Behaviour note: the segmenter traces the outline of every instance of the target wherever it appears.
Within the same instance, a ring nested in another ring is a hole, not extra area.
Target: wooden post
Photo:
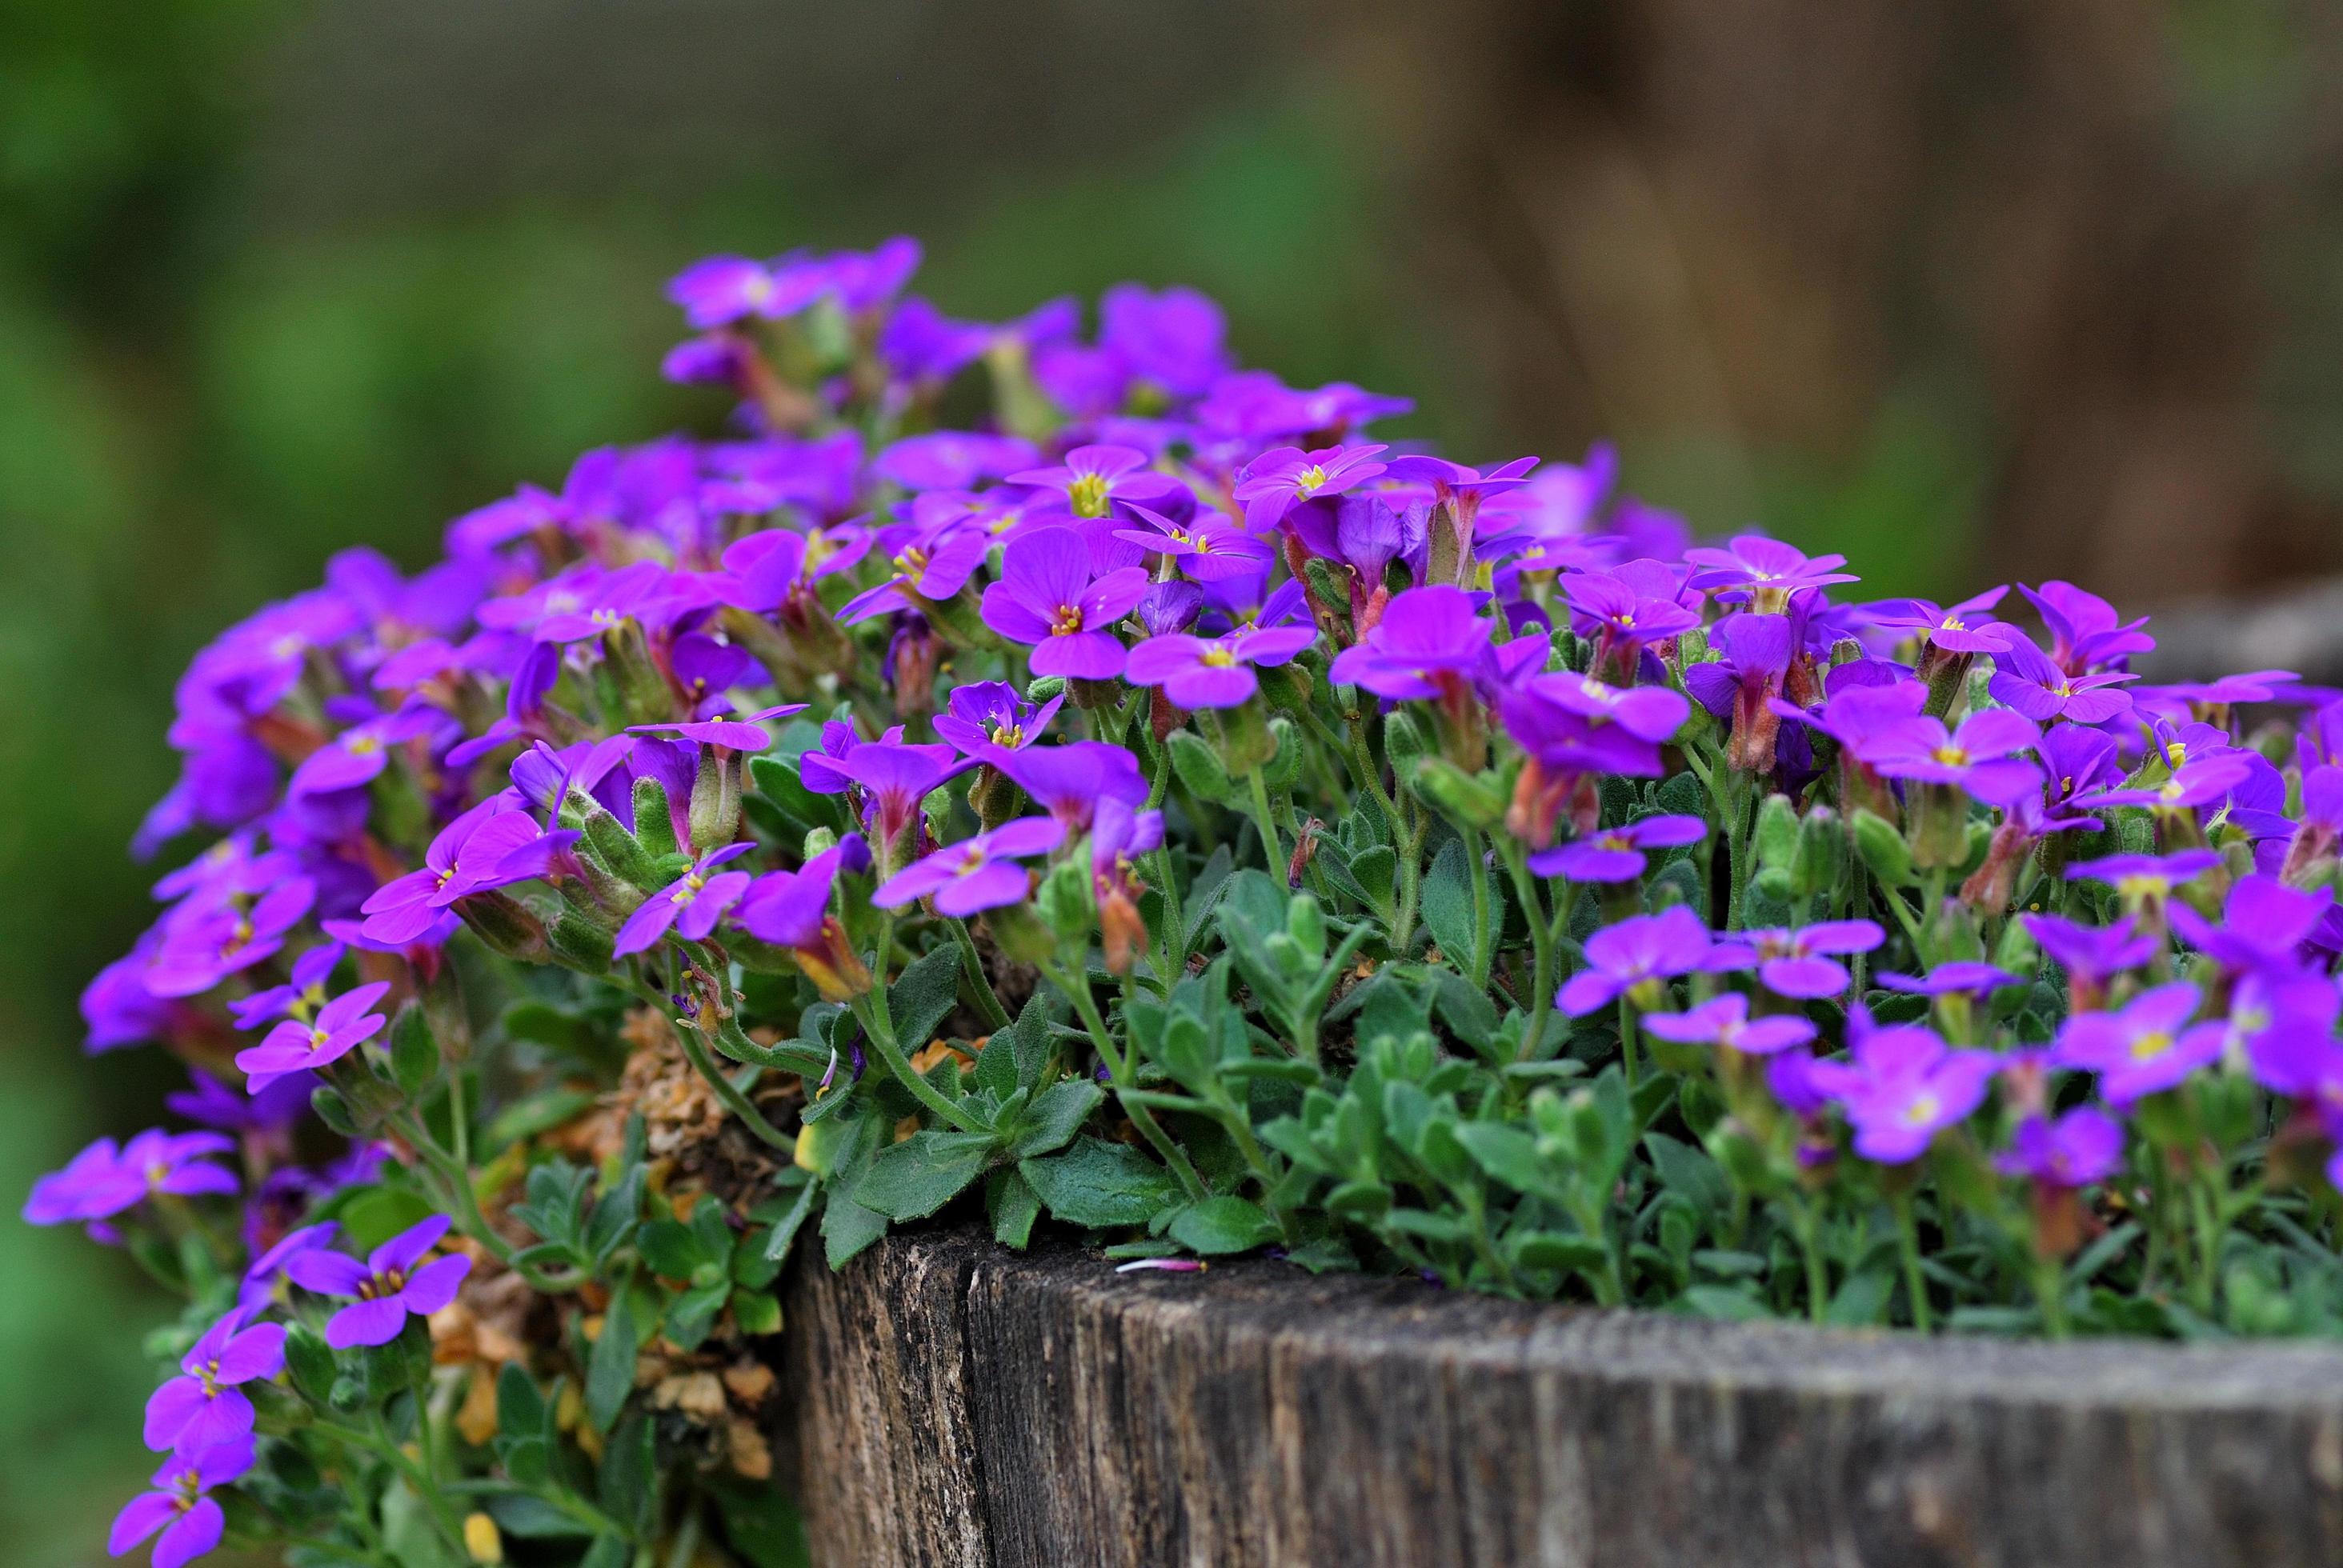
[[[818,1565],[1554,1565],[1558,1568],[1776,1568],[1780,1565],[2197,1568],[2343,1563],[2343,1350],[2298,1342],[2214,1348],[2104,1341],[2067,1345],[1724,1324],[1664,1315],[1523,1306],[1403,1282],[1315,1277],[1274,1261],[1235,1262],[1202,1275],[1118,1274],[1096,1254],[1060,1249],[1019,1257],[964,1233],[890,1238],[837,1275],[809,1260],[790,1277],[787,1353],[799,1488]]]

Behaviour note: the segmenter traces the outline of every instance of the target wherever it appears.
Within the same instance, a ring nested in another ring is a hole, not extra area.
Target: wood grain
[[[969,1234],[891,1237],[836,1275],[811,1260],[790,1276],[787,1344],[798,1488],[818,1565],[1101,1565],[1552,1564],[1556,1568],[1928,1567],[2185,1568],[2343,1563],[2343,1350],[2285,1344],[2217,1349],[2112,1342],[2064,1345],[1840,1332],[1509,1303],[1403,1282],[1315,1278],[1274,1261],[1240,1262],[1200,1275],[1118,1275],[1097,1255],[1064,1248],[1016,1256]]]

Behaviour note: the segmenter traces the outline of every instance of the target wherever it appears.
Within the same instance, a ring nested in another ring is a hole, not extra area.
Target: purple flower
[[[1390,699],[1435,699],[1462,691],[1466,679],[1478,668],[1493,632],[1493,623],[1478,615],[1472,594],[1448,584],[1410,588],[1393,598],[1381,621],[1359,643],[1335,656],[1328,678],[1337,684],[1356,685]]]
[[[931,720],[938,736],[964,756],[978,757],[989,747],[1011,751],[1031,744],[1041,738],[1064,700],[1061,693],[1038,707],[1027,701],[1007,682],[987,681],[955,687],[948,701],[948,711]]]
[[[687,322],[697,331],[724,326],[752,317],[776,320],[794,314],[811,303],[821,290],[819,275],[799,270],[778,276],[764,265],[740,256],[718,256],[698,262],[669,282],[669,298],[683,309]]]
[[[1934,996],[1972,994],[2025,983],[2023,978],[1992,964],[1976,960],[1956,960],[1937,965],[1922,978],[1890,972],[1875,975],[1875,981],[1880,988],[1892,992]]]
[[[1051,816],[1065,825],[1069,834],[1086,831],[1101,801],[1111,797],[1134,808],[1147,799],[1151,789],[1136,758],[1124,748],[1105,742],[1081,740],[1048,748],[1031,748],[998,753],[987,758]]]
[[[1686,690],[1714,716],[1731,726],[1728,758],[1734,767],[1751,771],[1769,771],[1774,765],[1779,720],[1771,704],[1779,695],[1795,649],[1790,620],[1783,615],[1742,613],[1728,617],[1710,628],[1710,644],[1721,656],[1717,660],[1694,664],[1684,672]]]
[[[2071,1110],[2053,1121],[2040,1115],[2029,1117],[2017,1127],[2011,1147],[1996,1159],[1996,1169],[2006,1174],[2027,1177],[2054,1187],[2082,1188],[2105,1180],[2121,1165],[2125,1135],[2121,1125],[2099,1111],[2087,1106]]]
[[[1885,931],[1874,921],[1861,919],[1817,923],[1798,929],[1780,928],[1745,931],[1742,939],[1755,946],[1758,959],[1758,978],[1765,987],[1778,995],[1805,1000],[1840,996],[1852,981],[1848,970],[1832,956],[1873,951],[1885,942]]]
[[[837,618],[841,625],[851,625],[888,611],[919,607],[917,603],[947,600],[956,595],[984,561],[991,537],[980,528],[960,527],[940,532],[904,526],[882,530],[875,542],[890,555],[895,572],[888,580],[854,597],[840,608]]]
[[[141,1132],[118,1148],[112,1138],[102,1138],[83,1150],[64,1168],[36,1181],[22,1212],[27,1222],[41,1225],[103,1220],[125,1211],[152,1195],[188,1196],[234,1193],[239,1189],[236,1176],[204,1157],[231,1152],[235,1146],[229,1139],[212,1131],[170,1134],[158,1129]]]
[[[1711,1045],[1751,1056],[1767,1056],[1813,1040],[1818,1030],[1811,1021],[1795,1014],[1749,1018],[1749,999],[1738,992],[1729,992],[1681,1013],[1651,1013],[1643,1018],[1643,1027],[1658,1038],[1678,1043]]]
[[[1122,673],[1127,651],[1110,628],[1135,606],[1149,586],[1145,570],[1135,567],[1118,568],[1092,581],[1090,547],[1074,529],[1052,528],[1036,530],[1013,542],[1005,549],[1001,579],[987,587],[980,604],[984,624],[1010,641],[1032,646],[1031,668],[1035,674],[1111,680]]]
[[[237,1384],[274,1377],[283,1364],[284,1327],[268,1322],[245,1328],[247,1312],[242,1307],[230,1311],[205,1332],[181,1361],[182,1374],[161,1384],[146,1406],[144,1441],[150,1450],[199,1451],[250,1434],[254,1426],[254,1408]]]
[[[2035,769],[2014,755],[2036,748],[2041,736],[2032,721],[2008,709],[1988,709],[1969,714],[1956,730],[1948,731],[1941,720],[1925,714],[1873,728],[1856,739],[1854,749],[1860,759],[1884,777],[1956,786],[1986,801],[1998,803],[2036,789],[2040,777]]]
[[[1981,1103],[1996,1070],[1996,1058],[1987,1051],[1951,1050],[1936,1033],[1916,1024],[1865,1029],[1855,1036],[1850,1062],[1817,1061],[1812,1070],[1819,1088],[1842,1104],[1855,1131],[1854,1149],[1860,1156],[1882,1164],[1904,1164],[1922,1155],[1939,1131],[1961,1121]]]
[[[1759,535],[1743,535],[1734,538],[1726,548],[1697,548],[1683,552],[1685,562],[1700,568],[1689,580],[1688,587],[1705,592],[1747,596],[1757,612],[1777,614],[1786,608],[1790,594],[1797,590],[1860,580],[1836,569],[1846,562],[1845,556],[1831,554],[1810,558],[1790,545]]]
[[[924,798],[960,769],[950,748],[940,745],[910,745],[884,741],[856,746],[838,767],[840,773],[860,788],[864,825],[882,857],[919,821]]]
[[[1582,637],[1600,638],[1607,647],[1632,649],[1648,642],[1674,637],[1701,625],[1700,614],[1669,597],[1654,597],[1622,576],[1603,572],[1575,571],[1564,573],[1557,586],[1571,609],[1573,630]]]
[[[316,884],[307,877],[290,877],[251,900],[233,895],[206,900],[193,899],[171,918],[156,956],[146,975],[146,988],[156,996],[168,998],[191,996],[209,990],[222,980],[276,954],[293,928],[308,913],[316,897]]]
[[[390,749],[403,742],[457,729],[448,715],[424,704],[412,704],[390,714],[377,716],[353,725],[302,760],[288,780],[287,795],[296,798],[357,788],[377,777],[387,766]]]
[[[355,1300],[357,1304],[337,1311],[327,1324],[326,1339],[336,1349],[386,1344],[397,1338],[409,1314],[427,1316],[449,1305],[471,1267],[471,1259],[457,1253],[417,1266],[450,1228],[449,1217],[436,1214],[377,1247],[363,1263],[347,1255],[320,1249],[299,1251],[286,1261],[286,1271],[295,1283],[314,1293]]]
[[[317,1081],[306,1072],[289,1075],[271,1082],[260,1093],[247,1097],[203,1072],[190,1070],[190,1089],[165,1095],[166,1109],[198,1124],[224,1131],[262,1134],[277,1132],[291,1125],[308,1111]]]
[[[2097,725],[2118,717],[2133,706],[2131,696],[2117,688],[2137,678],[2123,671],[2070,675],[2040,651],[2030,639],[2012,632],[2006,648],[1994,654],[1995,670],[1987,685],[1992,699],[2041,724],[2063,718],[2076,724]]]
[[[2097,668],[2118,667],[2123,658],[2154,649],[2155,640],[2138,629],[2147,624],[2146,618],[2123,624],[2109,603],[2063,581],[2053,579],[2036,588],[2020,584],[2020,589],[2040,614],[2054,640],[2051,660],[2070,675],[2082,675]]]
[[[1065,826],[1054,818],[1022,819],[946,847],[889,878],[871,897],[874,906],[893,910],[931,894],[939,912],[959,918],[1026,899],[1030,886],[1029,873],[1017,860],[1053,849],[1065,839]]]
[[[1708,832],[1705,819],[1690,815],[1662,815],[1597,832],[1531,856],[1528,868],[1539,876],[1557,876],[1573,882],[1594,884],[1633,881],[1645,870],[1645,850],[1697,844]]]
[[[735,842],[699,856],[691,868],[638,908],[618,930],[613,948],[614,956],[622,957],[649,950],[672,927],[687,940],[706,940],[722,916],[743,896],[753,879],[745,871],[716,872],[716,869],[751,851],[753,844]]]
[[[345,1055],[386,1028],[387,1018],[368,1010],[390,990],[389,982],[375,982],[357,988],[327,1002],[309,1022],[290,1019],[278,1023],[258,1046],[238,1052],[236,1065],[247,1074],[247,1091],[258,1092],[284,1075],[319,1069]]]
[[[307,950],[293,960],[288,983],[265,989],[242,999],[229,999],[230,1014],[239,1029],[253,1029],[284,1017],[306,1017],[326,1002],[326,983],[347,950],[343,943],[329,941]]]
[[[1136,504],[1130,508],[1142,527],[1113,529],[1112,538],[1151,554],[1171,558],[1186,575],[1201,582],[1266,573],[1273,558],[1268,546],[1217,513],[1202,513],[1183,522]]]
[[[1594,932],[1584,944],[1585,967],[1563,984],[1555,1005],[1573,1017],[1584,1016],[1625,994],[1645,1009],[1659,1005],[1664,980],[1700,970],[1745,967],[1751,955],[1745,947],[1716,944],[1704,922],[1686,908],[1676,905],[1656,914],[1633,916]]]
[[[1066,496],[1068,508],[1077,518],[1107,518],[1116,502],[1157,502],[1182,489],[1178,480],[1151,469],[1146,452],[1121,446],[1094,445],[1077,447],[1067,453],[1061,466],[1025,470],[1008,476],[1008,483],[1055,490]]]
[[[2328,1111],[2343,1111],[2343,1047],[2334,1040],[2334,1027],[2343,1003],[2333,980],[2322,976],[2274,977],[2249,974],[2232,991],[2224,1047],[2224,1057],[2247,1060],[2256,1079],[2273,1092],[2308,1101],[2321,1101]]]
[[[247,1435],[202,1450],[176,1452],[152,1476],[151,1490],[133,1499],[116,1516],[108,1537],[108,1553],[119,1557],[158,1531],[162,1533],[153,1551],[153,1568],[177,1568],[217,1547],[225,1531],[225,1516],[218,1503],[205,1493],[238,1479],[253,1468],[255,1442]]]
[[[2226,1033],[2220,1022],[2190,1023],[2201,1002],[2197,986],[2185,980],[2151,988],[2115,1012],[2083,1012],[2071,1017],[2057,1037],[2051,1060],[2056,1066],[2097,1071],[2102,1093],[2119,1110],[2146,1095],[2173,1087],[2197,1069],[2219,1060]]]
[[[2007,594],[2004,585],[1946,608],[1929,600],[1914,598],[1890,601],[1872,607],[1874,623],[1886,629],[1917,630],[1936,648],[1955,654],[1999,654],[2022,638],[2012,628],[1988,618],[1987,613]]]
[[[1228,367],[1228,359],[1222,347],[1225,327],[1222,310],[1211,298],[1192,289],[1174,286],[1156,292],[1128,282],[1106,289],[1100,301],[1100,347],[1141,384],[1161,394],[1183,398],[1202,394]]]
[[[843,1002],[870,990],[872,978],[847,938],[842,925],[828,910],[840,870],[868,871],[871,862],[868,846],[860,835],[850,835],[809,859],[797,872],[775,871],[757,879],[740,902],[734,919],[757,940],[791,950],[800,968],[827,1000]]]
[[[2107,928],[2088,927],[2054,915],[2028,913],[2019,919],[2046,955],[2066,970],[2079,997],[2102,993],[2117,976],[2148,963],[2162,948],[2156,938],[2139,931],[2128,917]]]
[[[774,742],[770,732],[761,727],[765,722],[795,715],[807,709],[808,703],[776,705],[745,715],[724,714],[699,720],[654,723],[629,727],[628,733],[659,735],[737,752],[753,752],[766,750]]]
[[[300,1252],[329,1244],[338,1231],[338,1223],[329,1221],[289,1231],[252,1261],[238,1286],[238,1307],[249,1315],[277,1296],[287,1260]]]
[[[2194,757],[2179,764],[2164,782],[2146,786],[2104,789],[2078,797],[2075,804],[2087,808],[2143,806],[2170,812],[2196,809],[2222,800],[2247,779],[2253,766],[2246,754],[2237,750]]]
[[[546,876],[554,858],[580,837],[575,829],[546,832],[528,812],[512,809],[508,801],[518,797],[509,792],[490,798],[462,814],[437,835],[427,850],[423,868],[385,884],[363,902],[364,933],[370,940],[393,946],[413,942],[428,930],[442,913],[466,896]]]
[[[989,480],[1003,479],[1010,473],[1031,467],[1041,456],[1031,443],[1016,437],[951,430],[940,430],[899,439],[884,450],[873,465],[873,471],[880,477],[911,491],[963,491]],[[915,508],[915,519],[926,522]]]
[[[2069,880],[2089,879],[2113,886],[2127,905],[2160,905],[2177,887],[2191,882],[2221,864],[2219,852],[2208,849],[2187,849],[2168,855],[2125,854],[2069,865],[2065,874]]]
[[[1691,705],[1682,694],[1662,687],[1617,688],[1590,677],[1560,671],[1533,678],[1529,689],[1564,709],[1584,718],[1596,726],[1611,722],[1640,739],[1659,744],[1672,739],[1688,718]]]
[[[1275,447],[1254,458],[1241,471],[1231,498],[1244,505],[1245,527],[1256,535],[1268,533],[1297,502],[1340,494],[1383,474],[1386,466],[1373,459],[1387,448],[1380,443],[1356,447],[1333,446],[1306,452],[1295,447]]]
[[[2288,887],[2269,875],[2255,874],[2241,878],[2230,890],[2222,919],[2217,925],[2183,904],[2175,904],[2169,912],[2174,927],[2184,939],[2235,973],[2268,970],[2292,971],[2299,967],[2298,950],[2336,903],[2332,888],[2320,888],[2315,895]]]
[[[1185,709],[1240,707],[1259,689],[1253,665],[1282,666],[1317,639],[1316,630],[1304,627],[1242,631],[1213,640],[1181,634],[1151,638],[1131,649],[1124,676],[1133,686],[1161,687],[1168,699]]]

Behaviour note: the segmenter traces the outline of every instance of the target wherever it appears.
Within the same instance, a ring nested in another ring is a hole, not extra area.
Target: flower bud
[[[1215,749],[1221,763],[1230,777],[1241,777],[1264,766],[1276,752],[1277,741],[1269,728],[1261,704],[1256,697],[1233,709],[1214,711],[1209,721],[1218,739]]]
[[[664,785],[656,778],[645,775],[636,778],[631,790],[636,838],[647,852],[654,858],[680,851],[680,845],[676,834],[672,807]]]
[[[598,802],[587,800],[579,820],[583,834],[576,848],[578,859],[587,871],[588,883],[599,901],[619,916],[632,912],[649,893],[659,888],[654,857],[636,837],[628,833],[618,819]]]
[[[1794,895],[1805,898],[1819,897],[1837,888],[1845,871],[1849,839],[1846,827],[1828,806],[1812,806],[1799,824],[1796,845],[1790,863]]]
[[[740,812],[739,760],[729,754],[719,755],[719,748],[708,746],[701,748],[699,770],[690,799],[689,828],[692,847],[703,852],[730,843],[738,835]]]
[[[1199,801],[1226,801],[1233,787],[1228,772],[1212,749],[1192,731],[1174,731],[1166,741],[1174,770],[1183,787]]]
[[[1419,758],[1410,779],[1416,794],[1457,824],[1484,830],[1495,827],[1503,818],[1507,801],[1492,785],[1481,778],[1466,772],[1442,757]]]
[[[1912,807],[1907,827],[1911,865],[1925,869],[1956,867],[1965,862],[1967,855],[1967,797],[1955,785],[1920,782],[1906,797]]]
[[[1092,928],[1096,912],[1086,863],[1079,857],[1070,857],[1052,866],[1034,895],[1033,905],[1062,942],[1070,943],[1086,939]]]
[[[463,919],[493,951],[518,961],[540,964],[550,961],[551,955],[544,923],[525,907],[502,891],[491,890],[459,899],[454,906]]]
[[[1279,792],[1290,790],[1300,777],[1302,748],[1292,719],[1278,715],[1270,720],[1269,729],[1274,749],[1262,768],[1263,781],[1269,789]]]
[[[1912,857],[1904,839],[1892,823],[1867,810],[1858,808],[1854,816],[1854,835],[1857,852],[1873,875],[1885,886],[1900,889],[1913,884]]]
[[[1755,847],[1760,867],[1788,872],[1795,858],[1799,839],[1799,821],[1795,809],[1788,797],[1778,792],[1767,795],[1759,809],[1755,835]]]

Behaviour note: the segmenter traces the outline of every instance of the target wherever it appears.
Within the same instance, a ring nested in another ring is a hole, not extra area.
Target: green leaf
[[[602,1332],[590,1349],[585,1392],[586,1412],[596,1432],[608,1432],[632,1391],[639,1341],[629,1291],[621,1289],[614,1292],[604,1316]]]
[[[987,1211],[995,1241],[1021,1251],[1029,1242],[1031,1230],[1041,1208],[1038,1195],[1018,1169],[1011,1167],[994,1171],[988,1180],[985,1197]]]
[[[407,1191],[379,1187],[365,1191],[351,1200],[341,1211],[342,1239],[357,1251],[367,1251],[430,1217],[435,1211],[421,1196]]]
[[[1015,1020],[1007,1029],[997,1031],[979,1054],[974,1081],[977,1087],[1004,1100],[1021,1087],[1030,1088],[1038,1083],[1051,1052],[1051,1016],[1048,988],[1039,988],[1027,1000]]]
[[[1731,1322],[1747,1322],[1764,1320],[1771,1315],[1761,1302],[1745,1291],[1719,1285],[1699,1284],[1687,1288],[1683,1298],[1686,1306],[1700,1316]]]
[[[933,950],[910,964],[889,990],[888,1000],[896,1038],[907,1055],[915,1053],[930,1041],[938,1025],[954,1010],[961,959],[957,946],[950,943]]]
[[[520,1539],[547,1539],[590,1535],[590,1529],[549,1502],[529,1494],[507,1494],[489,1497],[486,1506],[503,1533]]]
[[[731,1293],[729,1304],[735,1322],[742,1333],[754,1336],[778,1333],[783,1326],[783,1314],[779,1298],[769,1292],[743,1287],[735,1289]]]
[[[1012,1145],[1011,1153],[1019,1158],[1051,1153],[1067,1145],[1104,1097],[1103,1090],[1088,1078],[1067,1078],[1053,1084],[1035,1097],[1028,1110],[1024,1125]]]
[[[1644,1136],[1644,1144],[1658,1171],[1664,1189],[1692,1202],[1705,1216],[1715,1216],[1730,1203],[1730,1186],[1721,1167],[1703,1151],[1660,1132],[1651,1132]]]
[[[1535,1139],[1519,1127],[1491,1121],[1473,1121],[1455,1125],[1453,1133],[1476,1164],[1489,1176],[1519,1192],[1564,1201],[1567,1196],[1549,1163],[1538,1151]]]
[[[320,1335],[302,1324],[289,1326],[284,1344],[285,1360],[296,1390],[313,1404],[326,1405],[338,1373],[335,1354]]]
[[[1611,1261],[1609,1249],[1598,1240],[1581,1234],[1538,1231],[1521,1237],[1512,1247],[1515,1262],[1521,1267],[1593,1274],[1600,1274]]]
[[[1470,965],[1474,941],[1473,901],[1467,858],[1461,839],[1452,838],[1443,845],[1421,889],[1421,910],[1424,925],[1449,962],[1460,969]]]
[[[696,1350],[706,1339],[717,1317],[734,1290],[729,1279],[720,1277],[706,1284],[697,1285],[677,1297],[669,1309],[663,1329],[665,1336],[686,1352]]]
[[[1852,1272],[1843,1281],[1825,1312],[1824,1322],[1835,1326],[1864,1326],[1885,1322],[1887,1308],[1897,1284],[1897,1274],[1892,1264],[1883,1261]]]
[[[498,1432],[510,1437],[534,1436],[543,1430],[547,1403],[532,1378],[519,1362],[507,1362],[500,1372],[495,1387]]]
[[[765,1242],[764,1255],[768,1261],[778,1263],[785,1261],[796,1236],[811,1212],[820,1187],[819,1181],[808,1181],[799,1188],[795,1200],[787,1212],[773,1226]]]
[[[637,1249],[648,1265],[659,1276],[679,1281],[689,1279],[700,1263],[707,1261],[691,1229],[671,1219],[661,1219],[642,1227],[636,1239]]]
[[[431,1081],[438,1070],[440,1057],[437,1044],[420,1003],[410,1003],[400,1010],[391,1029],[390,1057],[394,1079],[402,1092],[412,1101]]]
[[[888,1226],[888,1217],[833,1191],[824,1205],[821,1231],[825,1245],[825,1259],[830,1269],[840,1268],[882,1236]]]
[[[1168,1229],[1172,1239],[1197,1254],[1210,1256],[1242,1252],[1266,1243],[1276,1236],[1275,1225],[1259,1205],[1236,1196],[1215,1196],[1187,1206],[1173,1216]]]
[[[930,1128],[880,1151],[852,1191],[854,1201],[898,1221],[922,1218],[935,1212],[970,1184],[983,1171],[993,1151],[989,1140]]]
[[[1180,1198],[1179,1184],[1168,1171],[1131,1147],[1084,1135],[1064,1154],[1026,1159],[1018,1167],[1053,1216],[1068,1223],[1092,1230],[1142,1224]]]

